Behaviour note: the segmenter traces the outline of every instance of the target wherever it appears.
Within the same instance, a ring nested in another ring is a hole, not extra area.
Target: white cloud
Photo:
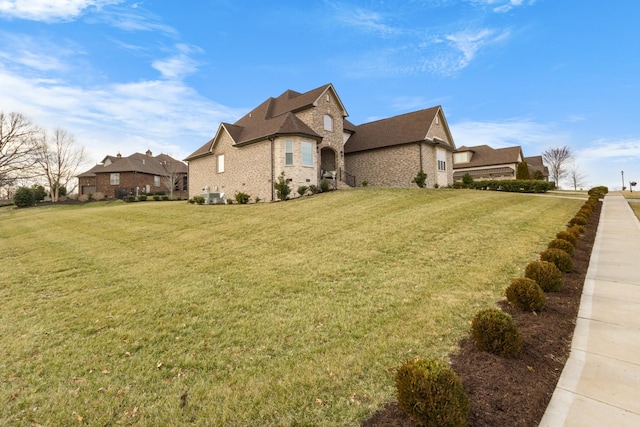
[[[67,21],[75,19],[89,8],[100,8],[107,5],[118,4],[124,0],[0,0],[0,15],[8,17],[37,21],[49,22],[62,21]]]
[[[40,71],[66,71],[68,67],[63,60],[73,54],[78,52],[78,48],[73,46],[68,42],[51,43],[50,41],[41,39],[37,40],[27,35],[19,35],[0,32],[0,60],[7,65],[11,64],[17,67],[27,67],[28,69]]]
[[[526,4],[524,0],[471,0],[471,3],[481,5],[487,5],[493,7],[493,11],[497,13],[504,13],[509,11],[517,7],[523,6],[524,4],[531,5],[535,3],[535,0],[529,0]]]
[[[234,121],[244,112],[218,104],[202,97],[191,88],[177,81],[146,81],[131,83],[109,84],[104,86],[88,88],[67,85],[59,81],[39,81],[28,79],[0,67],[0,104],[4,111],[16,111],[27,115],[37,124],[45,128],[62,127],[75,136],[78,144],[85,147],[91,163],[99,162],[106,154],[143,152],[150,148],[153,152],[165,152],[177,158],[183,158],[212,137],[221,121]]]
[[[326,1],[326,3],[336,11],[335,18],[340,22],[348,26],[356,28],[366,32],[384,36],[388,36],[400,33],[400,29],[386,23],[387,18],[383,13],[359,7],[355,7],[352,5]]]
[[[547,147],[569,145],[571,141],[569,135],[559,132],[553,125],[543,124],[527,119],[511,119],[497,122],[488,122],[468,121],[449,124],[457,147],[464,146],[488,145],[494,148],[502,148],[512,146],[522,146],[525,156],[540,155]]]
[[[605,185],[612,189],[620,189],[622,186],[622,173],[624,170],[625,184],[628,188],[630,180],[640,182],[640,139],[625,139],[613,140],[601,138],[590,143],[585,147],[576,151],[576,164],[588,175],[589,186],[601,185]]]
[[[198,67],[198,62],[191,58],[189,54],[202,52],[202,49],[181,44],[176,46],[178,52],[174,55],[168,58],[161,60],[157,60],[152,63],[152,67],[160,72],[163,77],[167,79],[180,79],[185,76],[194,73]]]

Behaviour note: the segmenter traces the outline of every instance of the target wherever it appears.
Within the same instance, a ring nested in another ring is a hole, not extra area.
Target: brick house
[[[524,161],[528,166],[531,178],[538,170],[545,181],[548,180],[548,170],[543,164],[541,156],[524,157],[521,147],[517,146],[495,149],[486,145],[470,147],[462,146],[453,155],[453,166],[454,172],[453,176],[455,181],[461,181],[463,177],[467,173],[472,176],[474,180],[512,180],[516,178],[518,164]]]
[[[293,191],[291,196],[297,196],[296,189],[300,186],[319,185],[322,179],[328,179],[337,187],[362,185],[363,181],[374,186],[415,186],[412,180],[421,169],[428,174],[427,186],[445,186],[453,183],[452,155],[455,146],[441,107],[436,107],[356,126],[346,119],[348,114],[333,85],[328,84],[304,93],[287,90],[275,99],[271,97],[233,124],[221,123],[214,137],[185,159],[189,163],[190,197],[209,191],[215,193],[223,193],[229,198],[240,191],[271,202],[276,199],[273,184],[283,171]]]
[[[135,153],[127,157],[123,157],[119,154],[115,156],[107,156],[98,164],[89,170],[77,176],[79,181],[78,187],[80,195],[102,193],[107,197],[121,198],[127,195],[131,195],[163,193],[175,197],[187,198],[188,186],[188,169],[186,164],[165,154],[155,156],[148,150],[145,154]]]

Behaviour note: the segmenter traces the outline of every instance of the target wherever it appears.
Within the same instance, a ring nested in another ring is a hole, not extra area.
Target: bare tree
[[[40,130],[25,116],[19,113],[14,112],[7,114],[0,111],[0,187],[11,186],[18,180],[23,180],[31,178],[36,175],[34,168],[36,158],[34,156],[40,134]]]
[[[73,136],[68,134],[65,130],[57,128],[49,139],[45,133],[38,147],[36,160],[42,173],[46,178],[50,188],[52,201],[57,202],[59,198],[59,192],[61,187],[67,187],[72,180],[75,180],[75,176],[80,165],[84,159],[84,147],[75,147],[75,140]]]
[[[573,159],[573,154],[568,146],[564,146],[559,148],[551,148],[543,152],[542,155],[544,162],[549,169],[551,181],[552,179],[558,187],[560,181],[567,173],[566,163]]]
[[[580,169],[576,163],[573,163],[569,168],[567,174],[567,179],[573,187],[575,191],[585,186],[586,184],[586,176],[584,172]]]

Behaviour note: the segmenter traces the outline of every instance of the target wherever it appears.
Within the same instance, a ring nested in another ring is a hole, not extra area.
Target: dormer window
[[[333,118],[329,115],[324,115],[324,130],[332,132],[333,130]]]

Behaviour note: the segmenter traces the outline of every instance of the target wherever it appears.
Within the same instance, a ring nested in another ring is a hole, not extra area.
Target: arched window
[[[333,131],[333,118],[329,115],[324,115],[324,130],[329,131]]]

